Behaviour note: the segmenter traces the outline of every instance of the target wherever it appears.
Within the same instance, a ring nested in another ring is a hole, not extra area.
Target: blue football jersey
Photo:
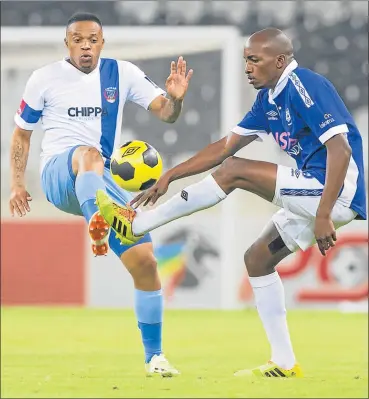
[[[345,133],[352,150],[352,154],[343,187],[340,194],[340,201],[344,203],[358,213],[358,219],[366,219],[366,195],[364,175],[362,138],[352,117],[332,83],[322,76],[308,69],[299,67],[296,61],[292,61],[285,70],[273,91],[266,89],[260,90],[252,108],[232,131],[237,134],[246,135],[258,134],[260,140],[266,134],[272,134],[281,149],[288,153],[296,162],[298,168],[302,170],[305,176],[312,176],[324,185],[326,174],[327,152],[325,142],[337,134]]]

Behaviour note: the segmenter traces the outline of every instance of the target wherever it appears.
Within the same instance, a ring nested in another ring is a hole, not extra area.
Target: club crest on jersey
[[[116,101],[117,93],[117,88],[115,87],[109,87],[104,90],[104,97],[109,103],[113,103]]]

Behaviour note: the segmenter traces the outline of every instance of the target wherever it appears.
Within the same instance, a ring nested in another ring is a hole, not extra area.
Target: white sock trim
[[[275,283],[276,282],[280,279],[279,275],[277,271],[276,271],[272,273],[264,276],[254,277],[249,277],[250,285],[251,283],[252,288],[260,288],[268,286]]]
[[[213,187],[211,187],[217,195],[221,200],[225,199],[227,196],[227,195],[219,185],[211,174],[204,178],[204,182],[206,182]]]

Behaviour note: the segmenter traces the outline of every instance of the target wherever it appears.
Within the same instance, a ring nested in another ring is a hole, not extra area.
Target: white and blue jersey
[[[43,190],[48,201],[62,211],[70,214],[82,216],[81,197],[88,201],[90,193],[81,193],[78,199],[75,186],[76,178],[72,166],[72,156],[78,145],[95,147],[108,162],[114,149],[120,143],[123,108],[126,101],[131,101],[147,109],[152,101],[165,92],[153,83],[137,66],[125,61],[101,58],[96,68],[90,74],[85,74],[69,63],[66,59],[46,66],[35,71],[28,80],[21,104],[15,116],[15,122],[20,128],[33,131],[39,119],[44,135],[42,142],[41,165],[41,180]],[[103,179],[106,191],[115,202],[125,205],[132,199],[132,194],[114,184],[107,161],[104,170]],[[114,234],[109,234],[109,247],[120,257],[129,247],[121,244]],[[147,234],[135,244],[151,241],[150,235]]]
[[[131,101],[147,109],[150,104],[156,97],[166,93],[157,86],[136,66],[129,62],[112,59],[100,58],[96,68],[90,74],[85,74],[69,63],[67,59],[47,65],[33,72],[27,83],[21,104],[15,116],[15,123],[21,128],[27,130],[33,130],[40,118],[44,137],[42,141],[41,166],[41,173],[46,164],[52,157],[78,145],[86,145],[95,147],[100,151],[105,159],[110,159],[113,150],[120,142],[123,108],[126,101]]]
[[[324,185],[326,176],[327,151],[324,143],[337,134],[345,133],[352,150],[351,157],[343,187],[340,193],[340,201],[358,213],[357,219],[366,219],[366,195],[364,175],[362,139],[354,120],[332,84],[324,77],[308,69],[298,67],[297,61],[292,61],[285,70],[278,82],[274,90],[263,89],[259,92],[251,110],[245,116],[239,124],[232,129],[233,132],[242,135],[258,135],[260,140],[267,134],[272,134],[279,146],[295,160],[298,168],[302,170],[305,177],[312,176]]]

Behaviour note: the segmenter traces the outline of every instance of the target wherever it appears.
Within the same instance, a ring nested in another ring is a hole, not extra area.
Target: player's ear
[[[68,42],[67,38],[64,38],[64,42],[66,46],[67,48],[68,46]]]
[[[281,69],[285,64],[286,62],[286,57],[283,53],[282,55],[279,55],[276,60],[276,65],[277,69]]]

